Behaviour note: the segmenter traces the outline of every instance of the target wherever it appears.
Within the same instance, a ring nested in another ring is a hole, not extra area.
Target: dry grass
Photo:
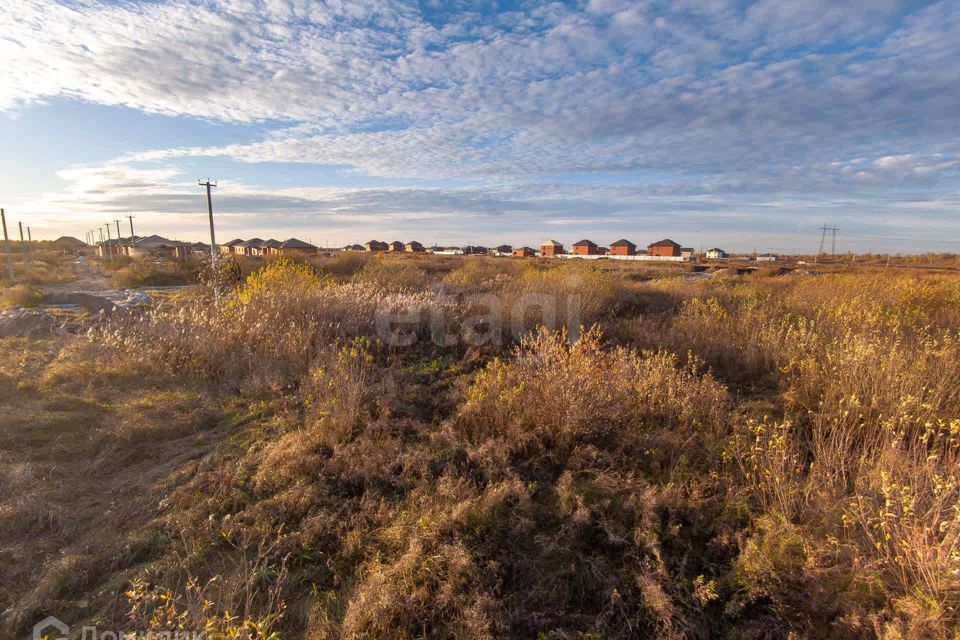
[[[1,419],[0,508],[3,563],[0,609],[8,610],[4,628],[19,634],[46,611],[62,611],[74,620],[125,621],[153,631],[207,628],[211,634],[241,638],[631,638],[957,638],[960,616],[960,278],[943,275],[864,272],[812,277],[772,274],[693,281],[618,265],[405,256],[340,256],[311,264],[273,260],[225,295],[217,309],[206,294],[166,301],[142,316],[118,316],[77,339],[0,342]],[[443,312],[440,329],[451,332],[475,312],[475,296],[495,296],[508,311],[519,298],[545,294],[559,300],[557,328],[576,317],[587,329],[579,336],[544,328],[478,347],[431,344],[430,312]],[[378,335],[375,310],[384,305],[419,309],[421,318],[406,328],[420,340],[401,348]]]
[[[35,287],[24,284],[18,284],[4,290],[0,302],[0,306],[11,307],[21,306],[22,307],[33,307],[40,303],[41,298],[41,294]]]

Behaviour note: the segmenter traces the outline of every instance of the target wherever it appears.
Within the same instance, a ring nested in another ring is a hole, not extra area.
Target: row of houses
[[[354,244],[343,247],[344,251],[376,253],[431,253],[443,255],[486,255],[524,257],[610,257],[614,258],[680,261],[695,259],[695,249],[684,247],[670,239],[664,239],[641,248],[627,239],[620,239],[605,247],[587,239],[572,244],[569,253],[561,242],[546,240],[538,250],[527,246],[517,247],[502,245],[490,248],[484,246],[470,245],[459,247],[425,246],[418,241],[402,242],[398,241],[388,242],[371,240],[362,245]],[[192,243],[172,240],[156,235],[124,238],[98,244],[97,255],[125,255],[133,257],[163,257],[180,258],[209,253],[209,245],[200,242]],[[315,254],[319,251],[318,247],[295,238],[283,241],[254,238],[247,240],[237,238],[217,247],[218,254],[254,257],[281,256],[306,256]],[[715,247],[705,252],[705,258],[712,260],[721,260],[731,257],[726,251]],[[753,258],[758,261],[776,260],[776,256],[766,254]]]
[[[509,245],[501,245],[489,248],[485,246],[475,245],[455,246],[457,247],[435,245],[428,247],[417,241],[412,241],[405,243],[399,241],[387,242],[371,240],[362,245],[358,244],[348,245],[342,249],[346,251],[353,251],[375,253],[421,253],[425,252],[443,255],[513,255],[514,249]]]
[[[135,236],[101,242],[96,245],[96,254],[100,256],[118,255],[134,257],[187,258],[196,255],[210,255],[210,245],[200,242],[186,242],[170,239],[157,235],[141,237]],[[217,247],[219,255],[240,255],[264,257],[270,255],[279,255],[298,256],[315,254],[318,250],[316,246],[294,238],[283,241],[255,239],[247,240],[236,239]]]
[[[671,258],[690,259],[694,257],[695,253],[694,249],[684,247],[670,239],[665,239],[648,245],[646,249],[639,249],[636,244],[626,239],[620,239],[612,243],[607,247],[600,246],[587,238],[573,244],[569,255],[578,256],[636,256],[643,255],[660,258]],[[549,257],[554,256],[567,255],[566,250],[562,244],[553,240],[548,240],[541,246],[540,255]]]
[[[645,249],[639,249],[635,243],[623,238],[606,247],[600,246],[593,242],[585,239],[573,244],[570,253],[566,251],[564,245],[554,240],[548,240],[542,244],[539,250],[526,246],[514,248],[510,245],[501,245],[491,248],[470,245],[461,247],[449,247],[433,246],[428,248],[416,241],[404,243],[399,241],[387,242],[371,240],[362,245],[358,244],[345,246],[343,250],[376,253],[412,253],[427,252],[444,255],[467,255],[484,254],[521,257],[554,257],[563,255],[582,256],[629,256],[646,255],[654,257],[690,259],[694,256],[694,249],[686,248],[668,238],[650,245]],[[706,252],[709,259],[723,259],[729,257],[725,251],[715,248]]]
[[[426,252],[427,248],[418,241],[412,241],[405,243],[398,241],[386,242],[373,239],[362,245],[356,244],[343,247],[347,251],[357,251],[375,253],[417,253]]]
[[[192,243],[173,240],[157,235],[144,236],[146,237],[135,236],[105,241],[98,243],[95,249],[98,256],[162,257],[183,258],[198,254],[209,253],[210,249],[208,244],[198,242]]]
[[[284,241],[278,241],[273,239],[265,240],[258,238],[248,240],[234,239],[223,245],[218,245],[218,253],[222,255],[239,255],[251,257],[263,257],[275,255],[296,256],[311,255],[317,253],[318,248],[311,244],[292,237]]]

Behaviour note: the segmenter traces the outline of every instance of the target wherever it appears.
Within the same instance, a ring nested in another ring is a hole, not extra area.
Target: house
[[[290,238],[281,243],[278,247],[274,248],[274,255],[291,256],[298,256],[313,255],[317,253],[317,247],[311,244],[295,238]]]
[[[386,252],[389,247],[387,243],[381,241],[375,240],[371,240],[365,243],[365,248],[367,252]]]
[[[403,242],[397,241],[393,241],[388,244],[388,251],[400,253],[405,251],[405,246]]]
[[[217,249],[219,254],[224,255],[237,254],[242,253],[242,246],[245,242],[241,239],[234,239],[225,244],[218,245]]]
[[[513,249],[511,245],[500,245],[494,248],[494,252],[498,255],[510,255],[513,253]]]
[[[58,249],[64,251],[75,251],[87,247],[86,243],[74,237],[63,236],[51,242],[50,246],[55,249]]]
[[[137,239],[127,247],[127,255],[134,257],[185,257],[188,252],[186,243],[168,239],[157,235],[152,235]]]
[[[488,248],[483,246],[479,246],[467,245],[462,248],[462,253],[465,255],[484,255],[488,253]]]
[[[118,241],[114,246],[118,248],[119,254],[121,255],[130,256],[130,247],[142,238],[135,236],[130,236],[132,237],[123,238]]]
[[[512,249],[512,255],[515,257],[519,257],[523,258],[530,257],[534,257],[536,254],[535,250],[529,247],[523,246],[525,247],[516,248]]]
[[[247,256],[259,255],[254,251],[260,249],[264,245],[265,241],[259,238],[253,238],[238,245],[236,253]]]
[[[610,245],[609,251],[610,255],[627,256],[635,255],[637,248],[635,244],[625,239],[620,239]]]
[[[546,257],[552,257],[566,253],[562,244],[554,240],[546,240],[541,246],[540,255]]]
[[[260,249],[259,255],[264,256],[269,256],[276,255],[278,250],[283,243],[279,241],[274,239],[270,239],[265,241]]]
[[[681,245],[669,239],[664,239],[648,246],[647,252],[649,256],[666,257],[681,257]]]
[[[695,250],[692,248],[680,248],[680,256],[685,259],[690,260],[694,258],[695,254]]]
[[[708,250],[705,254],[707,259],[715,260],[722,259],[727,259],[729,256],[729,254],[723,250],[715,247]]]
[[[602,247],[598,246],[597,249],[597,255],[604,255],[604,256],[609,254],[609,249],[606,247]]]
[[[365,246],[358,244],[352,244],[350,245],[346,245],[343,249],[343,251],[348,251],[361,252],[365,251]]]
[[[417,241],[411,241],[405,244],[405,252],[415,253],[424,252],[425,250],[423,245]]]
[[[189,252],[193,255],[209,255],[210,251],[210,245],[200,242],[194,242],[189,245]]]
[[[598,246],[590,240],[585,239],[572,244],[572,253],[575,255],[598,255]]]

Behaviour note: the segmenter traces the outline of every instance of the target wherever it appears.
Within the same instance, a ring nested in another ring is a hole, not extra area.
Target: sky
[[[297,237],[324,246],[397,239],[428,244],[538,244],[549,237],[568,244],[585,237],[604,245],[624,236],[642,246],[668,236],[686,246],[745,251],[814,252],[824,224],[838,227],[837,251],[960,252],[960,1],[721,0],[530,2],[443,0],[152,0],[128,3],[99,0],[9,0],[0,5],[0,202],[13,229],[21,220],[37,238],[77,235],[117,219],[126,235],[131,214],[137,232],[187,240],[209,239],[205,194],[196,181],[212,178],[218,242],[238,237]]]

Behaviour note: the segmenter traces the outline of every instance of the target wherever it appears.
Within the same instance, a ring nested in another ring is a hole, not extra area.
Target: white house
[[[729,256],[729,254],[723,250],[717,247],[709,249],[706,253],[706,258],[711,260],[722,259],[727,259]]]

